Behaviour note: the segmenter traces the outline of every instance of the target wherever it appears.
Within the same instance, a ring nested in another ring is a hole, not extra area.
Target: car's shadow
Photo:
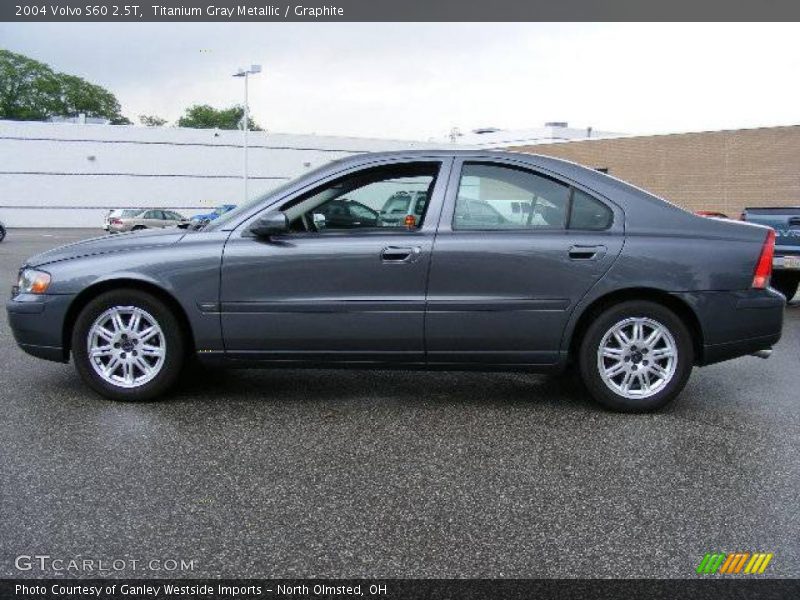
[[[443,405],[451,404],[510,405],[548,404],[569,407],[593,405],[576,372],[548,375],[447,371],[358,370],[328,369],[194,369],[183,374],[178,384],[166,401],[228,402],[233,401],[284,402],[322,404],[346,401],[352,403],[428,404]]]

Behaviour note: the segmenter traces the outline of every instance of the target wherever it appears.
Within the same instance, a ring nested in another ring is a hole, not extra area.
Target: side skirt
[[[262,355],[227,355],[221,352],[199,352],[195,355],[201,363],[210,366],[234,368],[258,368],[269,369],[282,368],[389,370],[494,372],[556,373],[563,371],[568,366],[565,354],[558,363],[548,364],[438,362],[430,363],[423,361],[403,361],[380,359],[353,359],[337,356],[327,358],[311,357],[275,358]]]

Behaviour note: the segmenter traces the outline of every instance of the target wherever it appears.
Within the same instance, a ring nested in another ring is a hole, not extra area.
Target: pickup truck
[[[773,261],[773,272],[771,286],[785,295],[788,301],[792,299],[797,292],[800,281],[800,206],[791,207],[745,208],[741,215],[741,220],[769,226],[776,231],[776,243]]]

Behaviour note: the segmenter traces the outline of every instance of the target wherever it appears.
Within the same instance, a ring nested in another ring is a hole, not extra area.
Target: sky
[[[545,121],[567,121],[572,126],[634,134],[661,133],[800,124],[800,51],[800,24],[561,24],[539,23],[498,24],[254,23],[1,23],[0,47],[30,56],[64,72],[79,75],[112,91],[122,104],[123,113],[137,123],[139,114],[156,114],[174,122],[191,103],[206,103],[221,107],[243,102],[243,80],[231,77],[238,67],[261,63],[264,72],[251,79],[249,102],[254,120],[268,131],[426,140],[444,138],[453,126],[465,132],[479,127],[526,128],[541,126]]]

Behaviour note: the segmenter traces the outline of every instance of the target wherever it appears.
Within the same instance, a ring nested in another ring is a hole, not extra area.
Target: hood
[[[84,240],[55,248],[29,258],[26,262],[27,266],[35,267],[50,263],[89,256],[174,244],[187,234],[185,230],[173,229],[141,231],[120,234],[110,235]]]

